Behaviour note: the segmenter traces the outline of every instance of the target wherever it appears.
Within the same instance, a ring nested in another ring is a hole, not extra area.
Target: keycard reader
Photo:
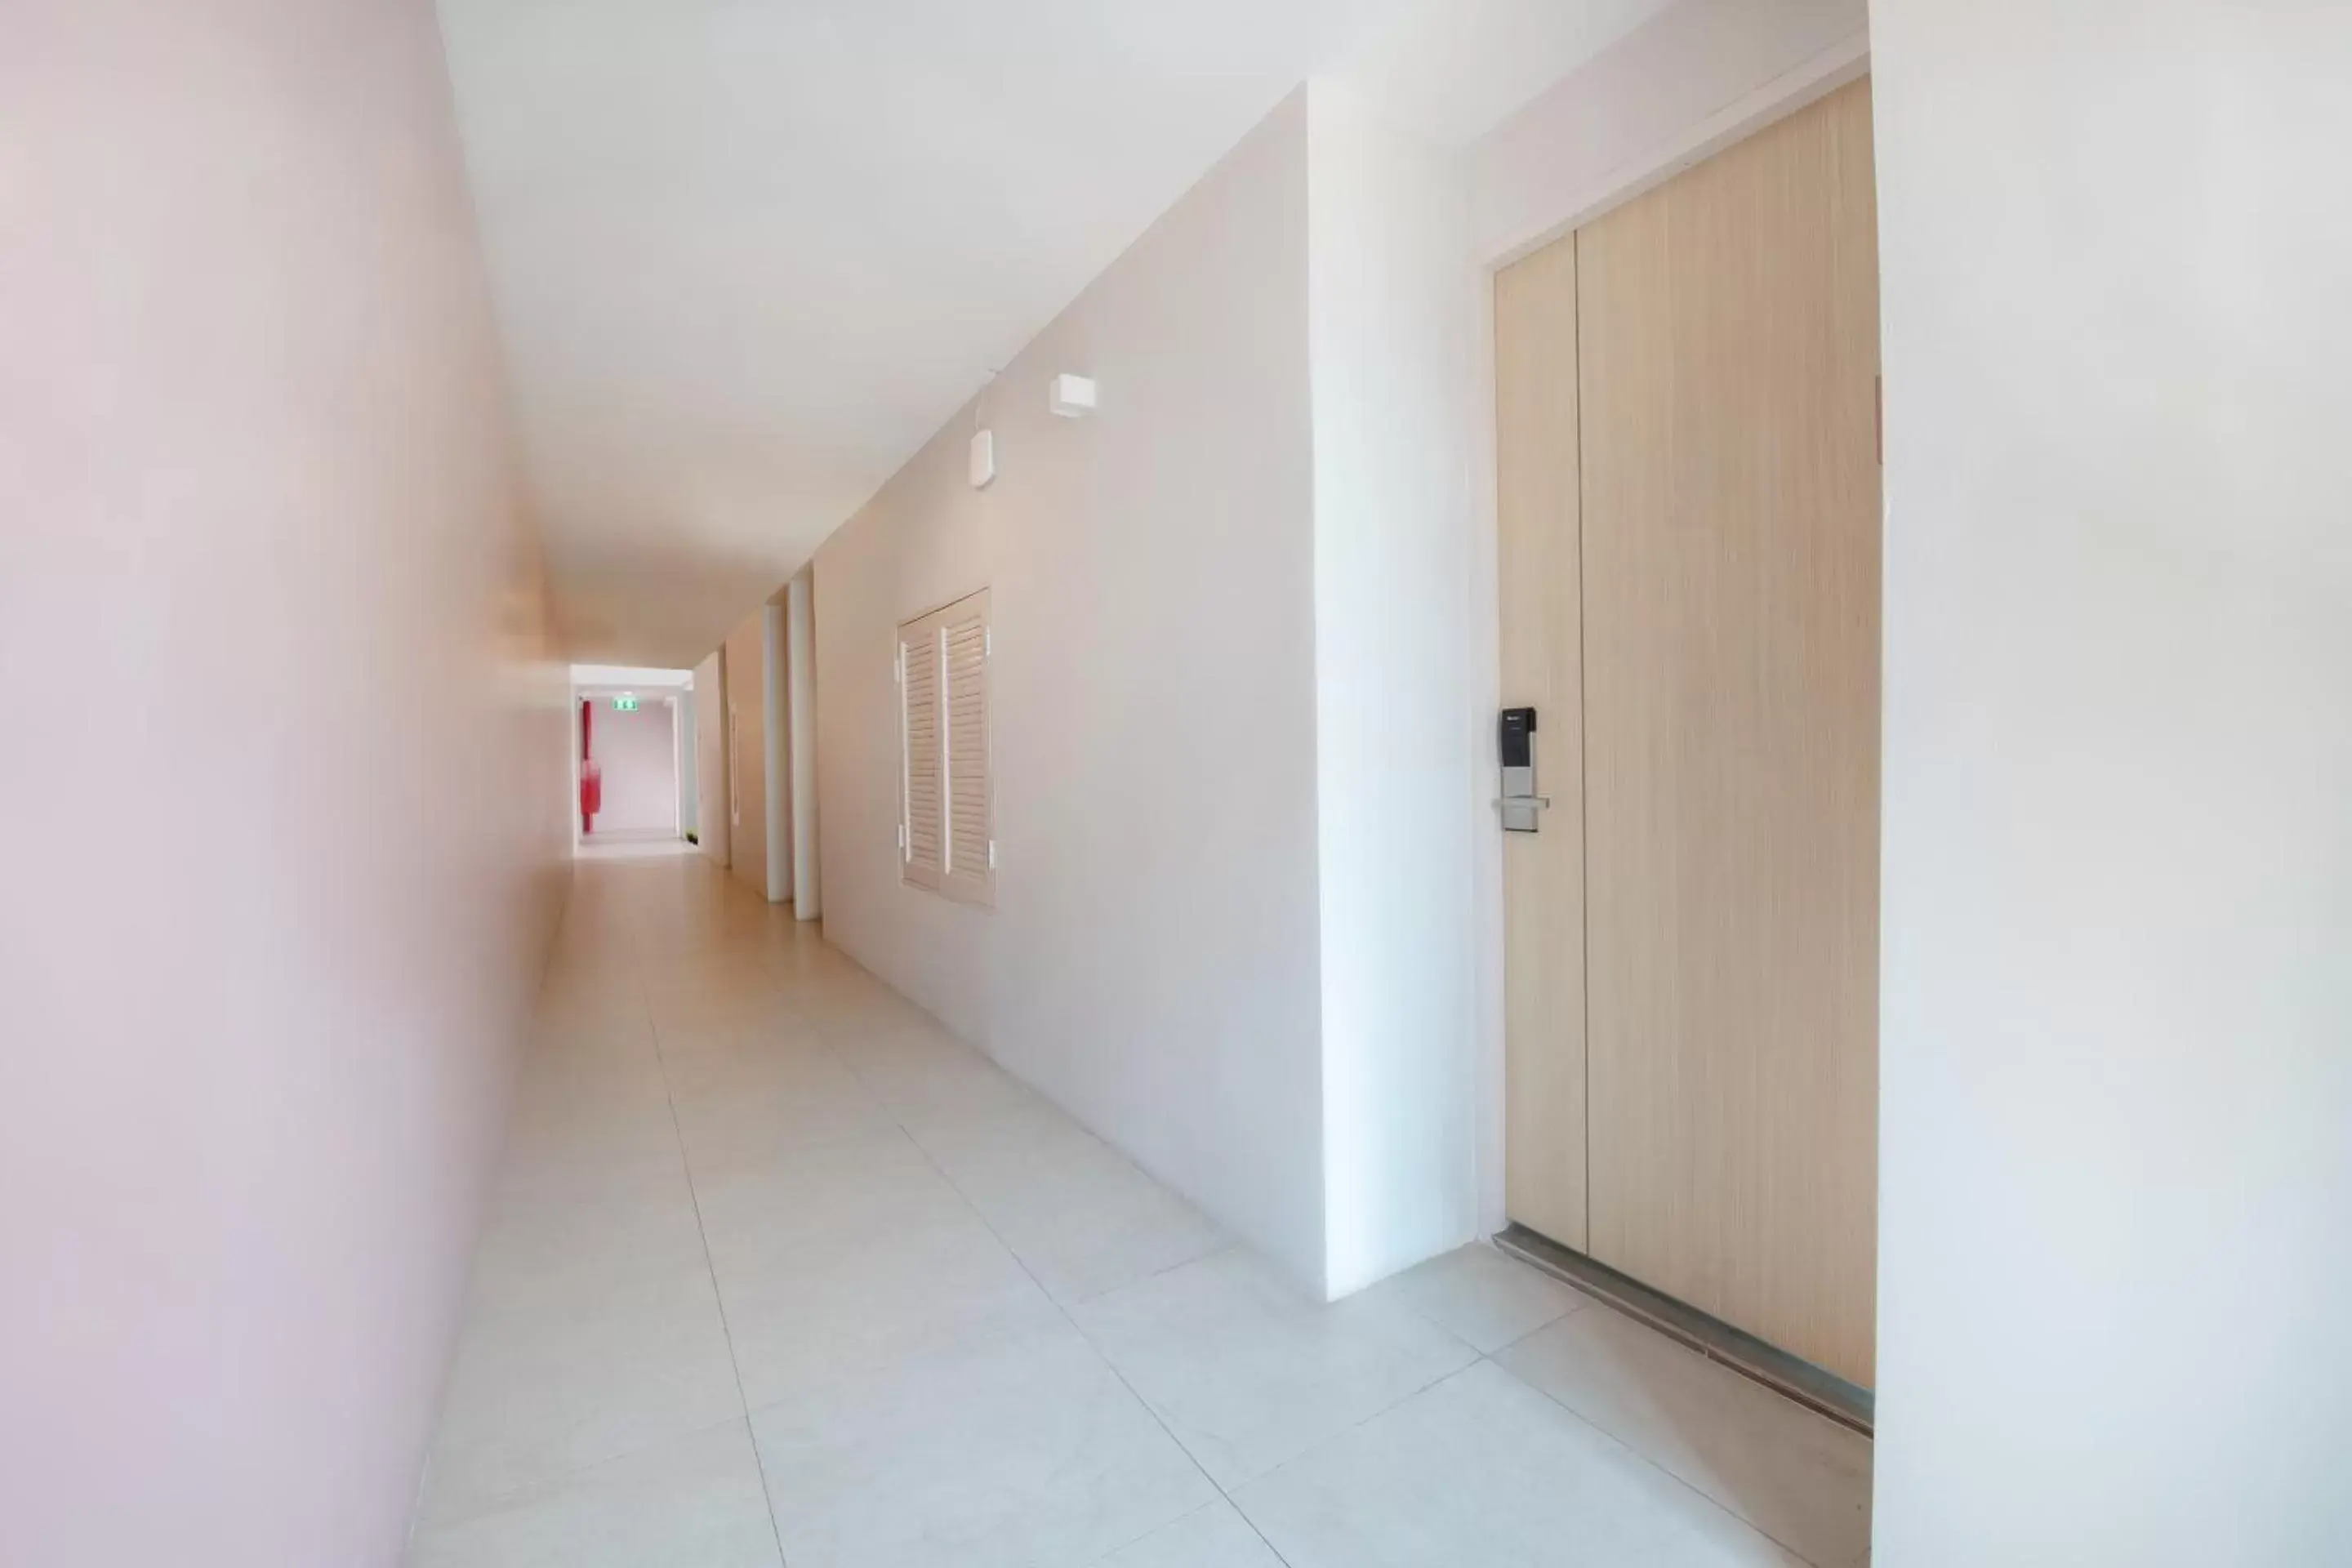
[[[1549,800],[1537,792],[1536,752],[1537,710],[1530,706],[1501,710],[1498,725],[1498,756],[1501,788],[1496,803],[1505,831],[1531,833],[1538,831],[1539,812],[1549,805]]]

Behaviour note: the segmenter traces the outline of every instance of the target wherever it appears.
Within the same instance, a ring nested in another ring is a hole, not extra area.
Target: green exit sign
[[[638,699],[633,695],[617,696],[612,700],[615,711],[635,711],[638,710],[639,704]]]

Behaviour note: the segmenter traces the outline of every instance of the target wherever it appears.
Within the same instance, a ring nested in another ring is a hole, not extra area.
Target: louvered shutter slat
[[[938,663],[931,637],[911,629],[901,637],[902,682],[901,688],[904,738],[905,860],[910,873],[925,880],[944,871],[941,753],[940,731]]]
[[[951,618],[945,628],[949,833],[947,870],[953,877],[985,879],[988,873],[990,784],[987,693],[986,621],[976,612]]]

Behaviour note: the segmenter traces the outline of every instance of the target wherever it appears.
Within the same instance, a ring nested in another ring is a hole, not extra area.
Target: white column
[[[793,838],[793,897],[797,920],[817,920],[821,912],[818,871],[815,731],[815,679],[813,616],[813,568],[805,568],[787,584],[791,813]]]
[[[772,602],[762,607],[763,655],[762,706],[766,843],[765,893],[770,902],[784,901],[792,893],[792,847],[786,780],[786,739],[784,704],[785,628],[783,606]]]
[[[681,689],[673,700],[673,729],[677,752],[676,769],[678,786],[677,821],[680,837],[690,832],[699,834],[698,762],[696,735],[696,697],[691,686]]]

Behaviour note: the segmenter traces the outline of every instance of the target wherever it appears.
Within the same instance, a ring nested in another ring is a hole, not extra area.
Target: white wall
[[[1491,466],[1479,374],[1491,320],[1486,275],[1473,258],[1461,160],[1392,127],[1357,92],[1319,80],[1309,89],[1309,328],[1315,481],[1315,615],[1327,1250],[1329,1290],[1339,1295],[1470,1238],[1477,1226],[1479,974],[1475,944],[1478,868],[1496,832],[1479,784],[1491,771],[1495,598],[1485,472]]]
[[[644,696],[635,711],[616,711],[609,696],[595,697],[591,732],[591,756],[601,765],[602,807],[593,819],[592,838],[620,834],[676,833],[678,798],[674,715],[669,700],[658,696]]]
[[[789,902],[793,892],[785,613],[779,596],[764,605],[761,612],[761,777],[766,895],[770,902]]]
[[[730,864],[731,846],[726,700],[722,655],[715,650],[695,668],[692,698],[695,707],[695,735],[698,751],[697,782],[699,846],[702,852],[722,866]]]
[[[980,407],[997,437],[1002,478],[977,496],[962,479],[971,417],[958,418],[818,556],[828,933],[1318,1289],[1340,1295],[1472,1237],[1478,1226],[1483,994],[1475,918],[1493,827],[1480,792],[1493,697],[1492,523],[1482,362],[1487,316],[1460,161],[1391,129],[1348,89],[1318,81],[1285,106],[1018,360]],[[990,916],[897,886],[892,626],[984,584],[995,588],[1000,908]],[[1091,422],[1051,420],[1042,384],[1057,369],[1096,374],[1106,403]]]
[[[1495,127],[1471,147],[1467,168],[1476,252],[1495,263],[1526,253],[1864,72],[1869,51],[1866,0],[1676,0]]]
[[[554,662],[432,10],[426,1],[6,0],[0,33],[0,670],[12,688],[66,687],[15,715],[0,779],[0,821],[47,826],[11,837],[0,877],[0,1558],[13,1564],[394,1568],[457,1324],[466,1263],[565,867],[565,676]]]
[[[769,873],[766,746],[767,681],[765,661],[765,607],[761,605],[738,625],[722,647],[727,728],[726,746],[730,829],[729,863],[735,876],[767,899],[774,895]]]
[[[1254,132],[1016,358],[980,403],[998,441],[1000,478],[983,493],[964,480],[971,413],[955,417],[816,557],[821,859],[829,936],[1313,1286],[1324,1279],[1318,927],[1311,439],[1307,390],[1306,111],[1302,94]],[[998,906],[991,912],[899,886],[895,839],[898,756],[891,650],[897,623],[983,585],[992,588]],[[1090,421],[1058,421],[1045,411],[1045,382],[1060,370],[1097,376],[1103,407]]]
[[[2304,1564],[2352,1561],[2352,443],[2347,443],[2352,216],[2341,152],[2352,143],[2352,29],[2340,7],[2283,0],[2232,5],[2016,0],[1879,0],[1873,16],[1884,297],[1888,531],[1880,1362],[1875,1563]]]
[[[787,711],[790,802],[792,897],[796,921],[818,920],[822,905],[817,849],[817,776],[815,763],[815,698],[816,681],[813,570],[805,567],[788,583],[786,668],[788,679]]]

